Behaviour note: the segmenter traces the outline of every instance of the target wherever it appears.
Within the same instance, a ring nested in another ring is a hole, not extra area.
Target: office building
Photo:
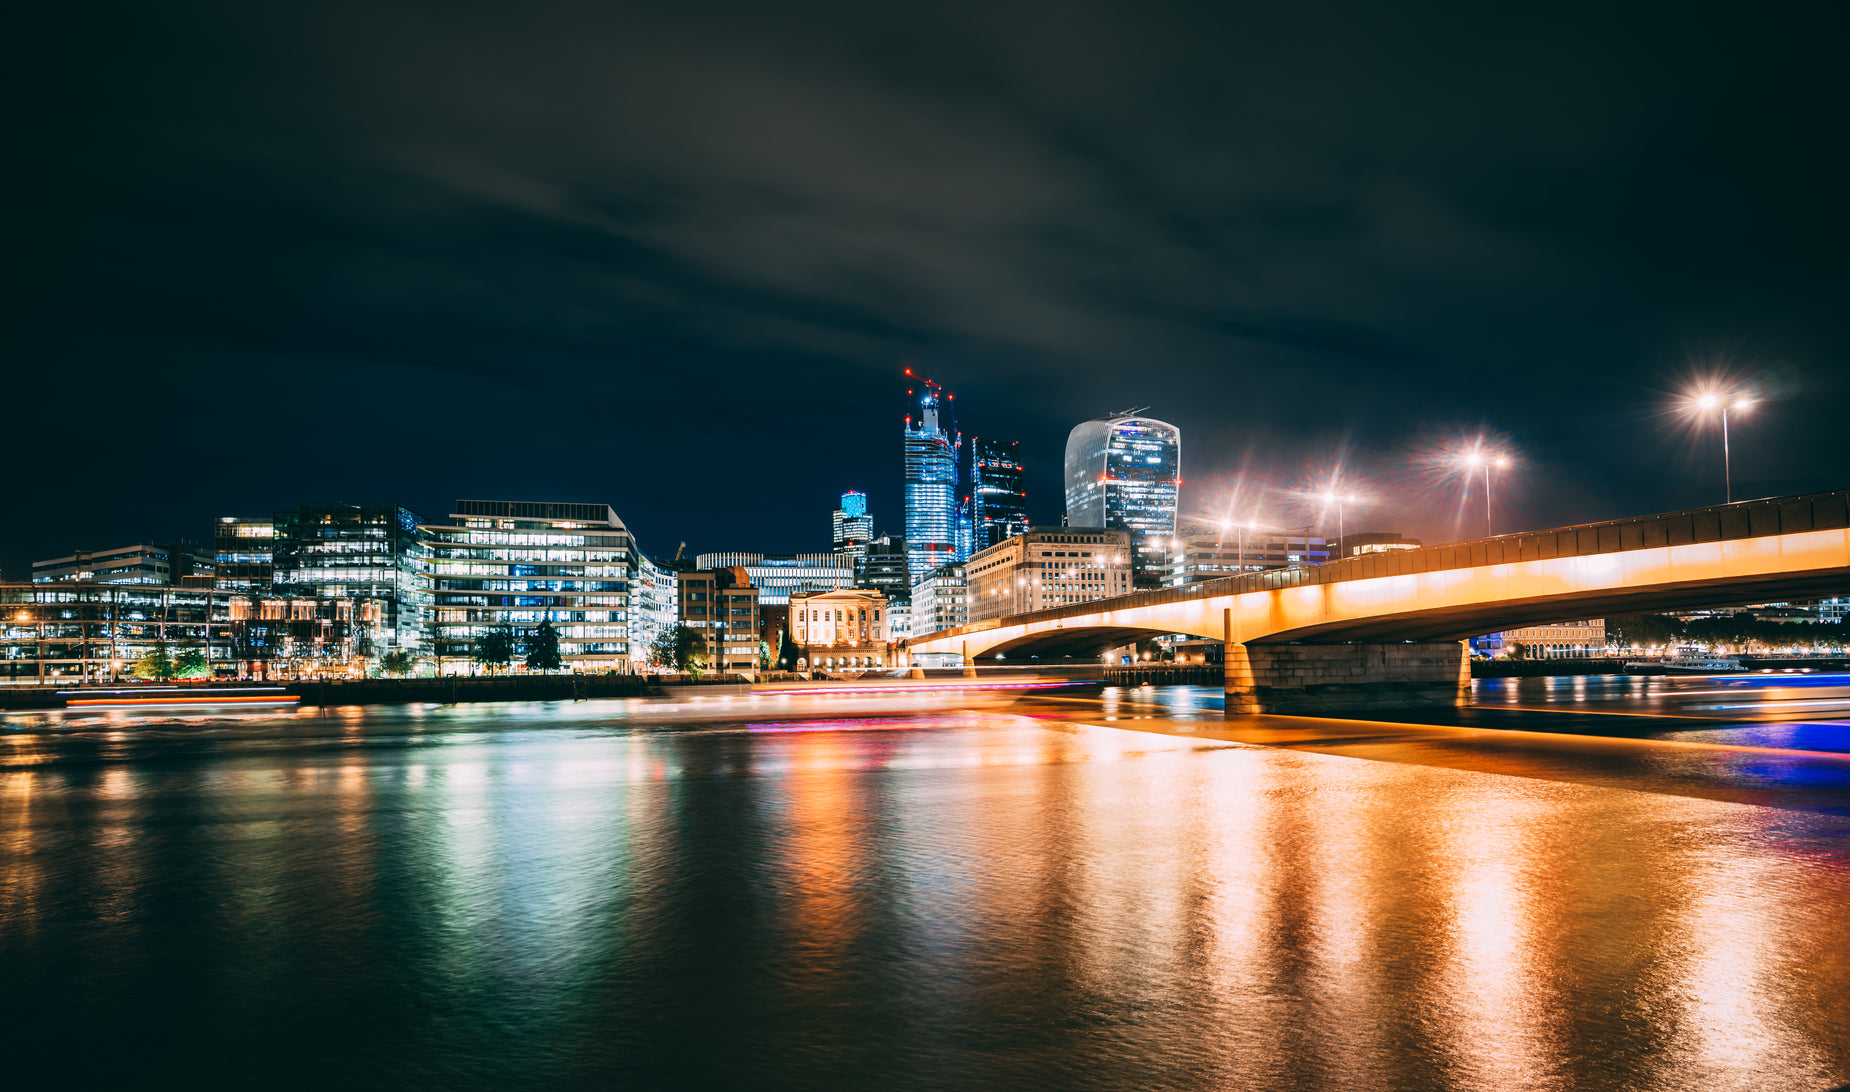
[[[1030,611],[1093,601],[1129,593],[1133,589],[1132,534],[1121,528],[1055,527],[1031,527],[1027,533],[977,553],[965,565],[968,588],[969,622],[975,623]]]
[[[866,555],[856,570],[854,587],[880,590],[890,603],[907,600],[910,592],[909,552],[904,537],[885,535],[870,541]]]
[[[835,591],[793,594],[790,604],[792,633],[799,650],[799,670],[828,672],[882,670],[892,665],[885,597],[876,591],[865,589],[844,589]]]
[[[680,617],[679,588],[676,572],[652,560],[639,550],[634,553],[634,568],[627,599],[627,621],[630,671],[641,672],[652,663],[651,650],[660,635],[673,629]]]
[[[585,672],[628,671],[630,666],[629,599],[640,556],[625,525],[607,504],[588,503],[458,500],[448,522],[420,525],[428,588],[427,615],[431,644],[427,651],[441,673],[472,673],[476,642],[494,626],[510,626],[516,635],[516,665],[524,655],[527,636],[544,621],[553,624],[564,668]]]
[[[1226,529],[1196,527],[1184,528],[1172,539],[1169,571],[1165,579],[1166,586],[1175,586],[1248,572],[1310,564],[1319,564],[1329,560],[1330,550],[1323,537],[1292,531],[1247,531],[1237,526]]]
[[[681,622],[700,634],[706,640],[708,669],[715,672],[754,675],[760,667],[760,589],[753,587],[744,567],[730,566],[711,570],[698,570],[676,574],[679,590]]]
[[[1850,597],[1836,597],[1818,600],[1815,607],[1819,621],[1830,624],[1842,624],[1850,614]]]
[[[949,563],[929,573],[912,588],[910,600],[909,635],[915,637],[941,630],[965,626],[969,621],[968,590],[964,563]]]
[[[1333,544],[1332,557],[1339,558],[1382,552],[1417,549],[1422,546],[1422,540],[1410,538],[1396,532],[1364,532],[1350,534]]]
[[[57,580],[0,584],[0,683],[62,684],[111,682],[131,678],[135,662],[158,643],[165,643],[173,655],[189,647],[204,652],[213,674],[231,662],[229,596],[212,589],[181,587],[139,581],[118,583]]]
[[[274,518],[244,518],[220,517],[215,527],[215,582],[218,589],[231,591],[268,592],[273,584],[273,542],[275,535]]]
[[[418,515],[398,505],[308,504],[275,514],[272,544],[272,593],[290,597],[366,599],[381,604],[381,617],[371,637],[381,652],[394,648],[419,651],[423,643],[425,597],[423,568],[426,556],[425,538]]]
[[[868,512],[866,494],[852,491],[841,495],[841,506],[832,513],[832,536],[833,552],[840,558],[846,560],[850,568],[865,555],[867,543],[873,538],[873,521]]]
[[[95,551],[75,551],[69,556],[32,562],[31,580],[35,583],[71,582],[176,586],[187,576],[211,576],[214,568],[212,556],[203,549],[184,543],[170,544],[139,544]]]
[[[905,541],[908,552],[908,586],[943,563],[958,560],[958,453],[960,438],[956,432],[948,395],[934,381],[913,379],[914,387],[908,391],[910,404],[904,430],[904,473]]]
[[[761,603],[787,605],[793,592],[829,590],[854,586],[854,570],[852,560],[835,553],[779,554],[740,553],[702,553],[695,558],[694,569],[707,570],[734,567],[743,568],[759,593]]]
[[[1025,494],[1025,471],[1020,455],[1020,442],[976,438],[972,440],[969,494],[973,505],[972,554],[1026,532],[1028,525]]]
[[[1131,533],[1136,587],[1157,587],[1170,569],[1169,540],[1174,536],[1181,481],[1179,466],[1179,429],[1167,423],[1129,412],[1082,423],[1070,432],[1065,452],[1066,523],[1071,526],[1121,529]]]

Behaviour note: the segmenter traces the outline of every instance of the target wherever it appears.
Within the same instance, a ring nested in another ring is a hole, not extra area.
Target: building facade
[[[852,491],[841,495],[841,505],[832,513],[832,535],[833,553],[851,567],[865,555],[867,545],[873,537],[873,521],[868,512],[867,498],[864,493]]]
[[[854,569],[852,560],[835,553],[777,554],[740,553],[703,553],[696,557],[694,568],[702,570],[736,567],[744,569],[759,592],[761,603],[788,604],[793,592],[829,590],[854,586]]]
[[[865,589],[845,589],[818,593],[798,593],[791,598],[791,630],[799,652],[799,670],[831,672],[881,670],[891,667],[892,659],[885,597],[876,591]]]
[[[909,568],[909,552],[904,538],[890,535],[883,535],[871,541],[862,562],[857,565],[854,583],[855,587],[878,590],[891,602],[908,598],[911,582]]]
[[[958,451],[960,443],[945,392],[933,381],[915,379],[903,435],[905,527],[905,541],[908,552],[908,587],[926,573],[949,561],[961,560],[957,552],[959,503],[958,480]]]
[[[710,570],[696,570],[676,574],[679,591],[681,622],[702,635],[707,644],[707,659],[710,671],[752,675],[759,669],[760,637],[760,589],[753,587],[744,567],[731,566]]]
[[[969,621],[969,600],[965,564],[949,563],[934,570],[913,586],[910,598],[909,635],[915,637],[941,630],[965,626]]]
[[[206,655],[209,675],[219,673],[233,662],[229,596],[214,589],[139,583],[49,581],[0,584],[0,683],[50,685],[114,682],[132,677],[135,662],[160,642],[177,651],[194,647]]]
[[[70,556],[32,562],[31,581],[37,583],[71,582],[168,586],[180,585],[186,576],[212,577],[214,567],[213,557],[207,550],[184,543],[170,544],[139,544],[98,551],[75,551]]]
[[[366,599],[381,604],[381,617],[372,638],[382,651],[395,648],[418,652],[423,646],[425,594],[424,587],[425,538],[418,515],[397,505],[306,504],[295,510],[276,512],[272,545],[272,593],[289,597]]]
[[[1065,453],[1066,522],[1073,527],[1101,527],[1127,531],[1131,535],[1136,587],[1160,587],[1171,566],[1169,541],[1175,533],[1180,486],[1179,431],[1173,424],[1128,413],[1081,423],[1070,432]]]
[[[1025,492],[1025,472],[1020,453],[1020,442],[974,438],[971,445],[970,495],[972,499],[974,528],[971,554],[1027,532],[1028,526]]]
[[[275,534],[274,518],[242,518],[229,516],[219,518],[215,526],[215,583],[220,590],[269,592],[273,584],[273,545]]]
[[[1372,553],[1417,549],[1423,545],[1421,540],[1407,537],[1397,532],[1363,532],[1350,534],[1334,544],[1333,554],[1338,558],[1356,556]]]
[[[1032,527],[1025,534],[979,552],[965,564],[970,624],[1030,611],[1128,594],[1133,588],[1132,534],[1120,528],[1058,527]]]
[[[1331,552],[1324,538],[1306,533],[1283,531],[1249,531],[1236,526],[1228,529],[1193,527],[1183,529],[1172,540],[1169,571],[1165,580],[1166,586],[1175,586],[1247,572],[1326,562]]]
[[[1516,645],[1521,645],[1524,657],[1538,659],[1599,657],[1607,654],[1606,624],[1604,619],[1567,621],[1503,631],[1470,640],[1472,653],[1494,658],[1514,654]]]
[[[550,622],[558,635],[560,656],[566,668],[585,672],[626,671],[630,668],[629,596],[639,557],[627,528],[608,505],[589,503],[458,500],[448,523],[420,525],[428,594],[426,615],[431,643],[428,651],[440,673],[471,673],[476,642],[493,627],[508,626],[516,633],[516,664],[524,653],[525,638],[543,622]]]
[[[634,554],[634,570],[630,583],[627,605],[627,620],[630,670],[638,672],[654,667],[652,649],[657,639],[664,633],[673,629],[680,617],[679,588],[676,573],[652,560],[638,550]]]

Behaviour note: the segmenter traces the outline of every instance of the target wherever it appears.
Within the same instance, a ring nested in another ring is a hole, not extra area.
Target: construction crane
[[[681,560],[682,553],[686,545],[686,541],[683,541],[678,544],[676,553],[673,560],[677,563]]]

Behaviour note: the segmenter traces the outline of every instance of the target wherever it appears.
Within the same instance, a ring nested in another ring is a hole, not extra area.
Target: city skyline
[[[13,283],[0,297],[12,450],[0,562],[8,575],[74,548],[194,535],[216,518],[324,498],[400,504],[429,515],[458,495],[598,497],[622,511],[648,549],[815,549],[814,517],[848,489],[868,490],[879,531],[899,531],[898,460],[890,439],[892,376],[909,364],[982,408],[981,432],[1022,440],[1031,500],[1059,495],[1059,443],[1075,421],[1139,404],[1188,433],[1190,487],[1252,474],[1282,480],[1337,463],[1400,491],[1387,526],[1435,542],[1468,531],[1451,492],[1395,484],[1426,436],[1487,430],[1513,439],[1526,463],[1496,494],[1508,530],[1678,508],[1722,495],[1723,463],[1715,435],[1677,427],[1668,410],[1693,378],[1727,374],[1761,390],[1759,408],[1734,426],[1732,476],[1742,498],[1834,487],[1845,473],[1834,430],[1850,408],[1842,255],[1850,223],[1832,186],[1844,153],[1827,139],[1831,25],[1795,37],[1762,25],[1711,37],[1702,19],[1526,25],[1505,11],[1464,26],[1441,14],[1397,10],[1387,27],[1290,11],[1235,33],[1228,14],[1175,8],[1156,18],[1088,7],[1053,38],[1016,32],[1005,13],[831,11],[825,37],[759,13],[716,22],[678,11],[640,28],[611,13],[525,8],[504,28],[375,17],[338,1],[315,8],[313,34],[261,12],[125,14],[138,33],[91,41],[84,94],[51,96],[21,134]],[[73,448],[74,422],[133,447]],[[45,41],[83,39],[48,10]],[[606,42],[596,62],[560,44]],[[389,58],[425,56],[415,75]]]

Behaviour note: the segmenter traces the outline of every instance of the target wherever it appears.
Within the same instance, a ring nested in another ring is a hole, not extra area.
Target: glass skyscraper
[[[1025,499],[1024,468],[1020,459],[1020,441],[979,440],[973,439],[971,450],[971,493],[974,529],[972,554],[1024,533],[1029,526]]]
[[[910,582],[914,582],[941,565],[958,560],[958,520],[957,459],[960,442],[944,390],[935,382],[912,377],[916,387],[909,391],[909,408],[904,431],[904,475],[905,535]]]
[[[425,595],[421,580],[428,547],[419,516],[398,505],[305,504],[294,510],[274,513],[272,542],[272,590],[277,595],[374,600],[382,606],[383,614],[372,636],[382,652],[389,647],[417,651],[422,644]]]
[[[1179,430],[1171,424],[1130,412],[1081,423],[1069,433],[1064,462],[1067,522],[1073,526],[1118,528],[1131,532],[1134,580],[1139,587],[1159,587],[1169,566],[1170,542],[1176,527],[1179,487]]]
[[[832,513],[832,536],[833,552],[846,559],[859,560],[865,556],[868,542],[872,539],[873,521],[868,512],[866,495],[857,491],[851,491],[841,495],[841,506]]]

